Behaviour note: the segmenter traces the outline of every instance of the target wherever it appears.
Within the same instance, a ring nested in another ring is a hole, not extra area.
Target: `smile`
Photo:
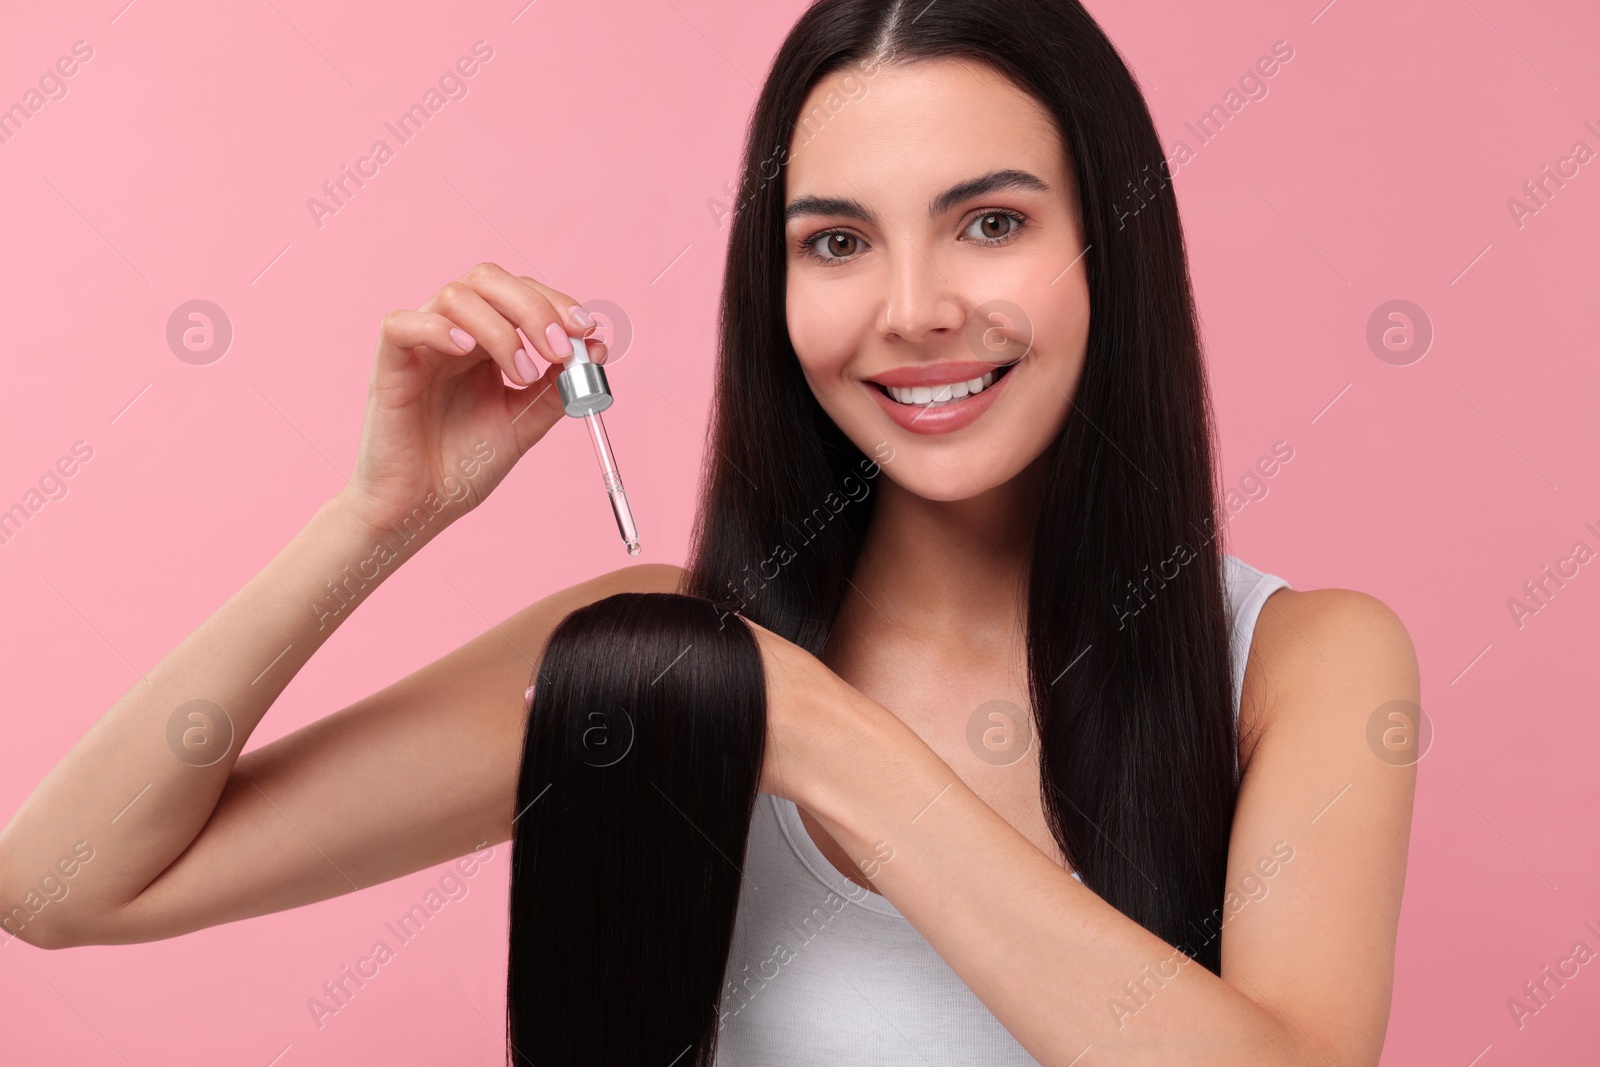
[[[933,386],[910,386],[906,387],[878,386],[895,402],[904,405],[937,406],[958,401],[980,393],[990,386],[1010,369],[1009,365],[985,373],[979,377]]]
[[[938,367],[900,368],[878,376],[886,381],[864,379],[861,383],[871,398],[890,420],[908,432],[923,435],[950,433],[974,422],[997,401],[1017,363],[994,367],[979,362]],[[972,377],[957,378],[956,374],[966,374]]]

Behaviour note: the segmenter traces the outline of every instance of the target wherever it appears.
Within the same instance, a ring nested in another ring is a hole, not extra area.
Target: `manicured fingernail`
[[[464,352],[472,352],[476,347],[476,341],[470,334],[458,327],[451,327],[450,334],[452,341]]]
[[[536,683],[529,686],[525,692],[525,702],[530,703],[533,699],[536,687]]]
[[[582,328],[589,328],[595,325],[593,318],[581,305],[574,305],[568,312],[568,316],[572,322]]]
[[[558,323],[553,322],[548,324],[545,330],[545,335],[555,355],[559,357],[569,356],[573,351],[571,340]]]
[[[522,378],[525,383],[531,384],[538,376],[536,369],[531,359],[526,351],[519,347],[515,352],[513,358],[514,367]]]

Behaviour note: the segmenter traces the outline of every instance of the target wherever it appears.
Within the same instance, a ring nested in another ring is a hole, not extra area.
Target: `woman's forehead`
[[[882,197],[931,199],[951,185],[995,170],[1016,169],[1038,174],[1050,186],[1062,186],[1065,168],[1060,135],[1051,116],[1037,101],[990,67],[970,60],[940,59],[878,66],[868,78],[849,67],[817,82],[801,110],[784,170],[787,202],[805,196],[861,199],[870,188]]]

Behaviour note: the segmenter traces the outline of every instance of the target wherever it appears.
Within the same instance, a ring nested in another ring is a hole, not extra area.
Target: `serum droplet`
[[[628,556],[636,556],[640,554],[641,546],[638,541],[631,541],[626,544]]]

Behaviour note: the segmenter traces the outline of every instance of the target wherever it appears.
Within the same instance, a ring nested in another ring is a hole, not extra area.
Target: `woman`
[[[403,681],[243,757],[236,754],[283,687],[371,588],[484,497],[560,417],[553,377],[592,321],[568,295],[486,263],[382,324],[356,473],[275,559],[119,701],[42,782],[0,839],[5,889],[54,860],[60,841],[119,812],[119,826],[66,897],[12,932],[44,947],[151,940],[308,903],[430,866],[510,835],[527,676],[553,626],[574,608],[619,591],[684,591],[734,603],[757,627],[769,685],[768,742],[749,851],[760,891],[745,886],[722,1006],[725,1063],[1072,1063],[1377,1064],[1387,1023],[1414,782],[1413,762],[1378,759],[1366,738],[1380,708],[1419,701],[1417,665],[1405,627],[1375,598],[1346,590],[1298,591],[1221,553],[1206,388],[1177,210],[1151,118],[1125,65],[1081,6],[1062,0],[826,0],[807,11],[780,49],[752,119],[727,263],[710,449],[690,566],[631,566],[554,593]],[[215,762],[174,760],[165,737],[174,711],[199,698],[222,708],[232,736]],[[344,566],[389,545],[377,579],[344,583]],[[443,507],[403,545],[392,535],[426,498]],[[341,610],[306,611],[340,584]],[[539,376],[527,348],[553,364]]]

